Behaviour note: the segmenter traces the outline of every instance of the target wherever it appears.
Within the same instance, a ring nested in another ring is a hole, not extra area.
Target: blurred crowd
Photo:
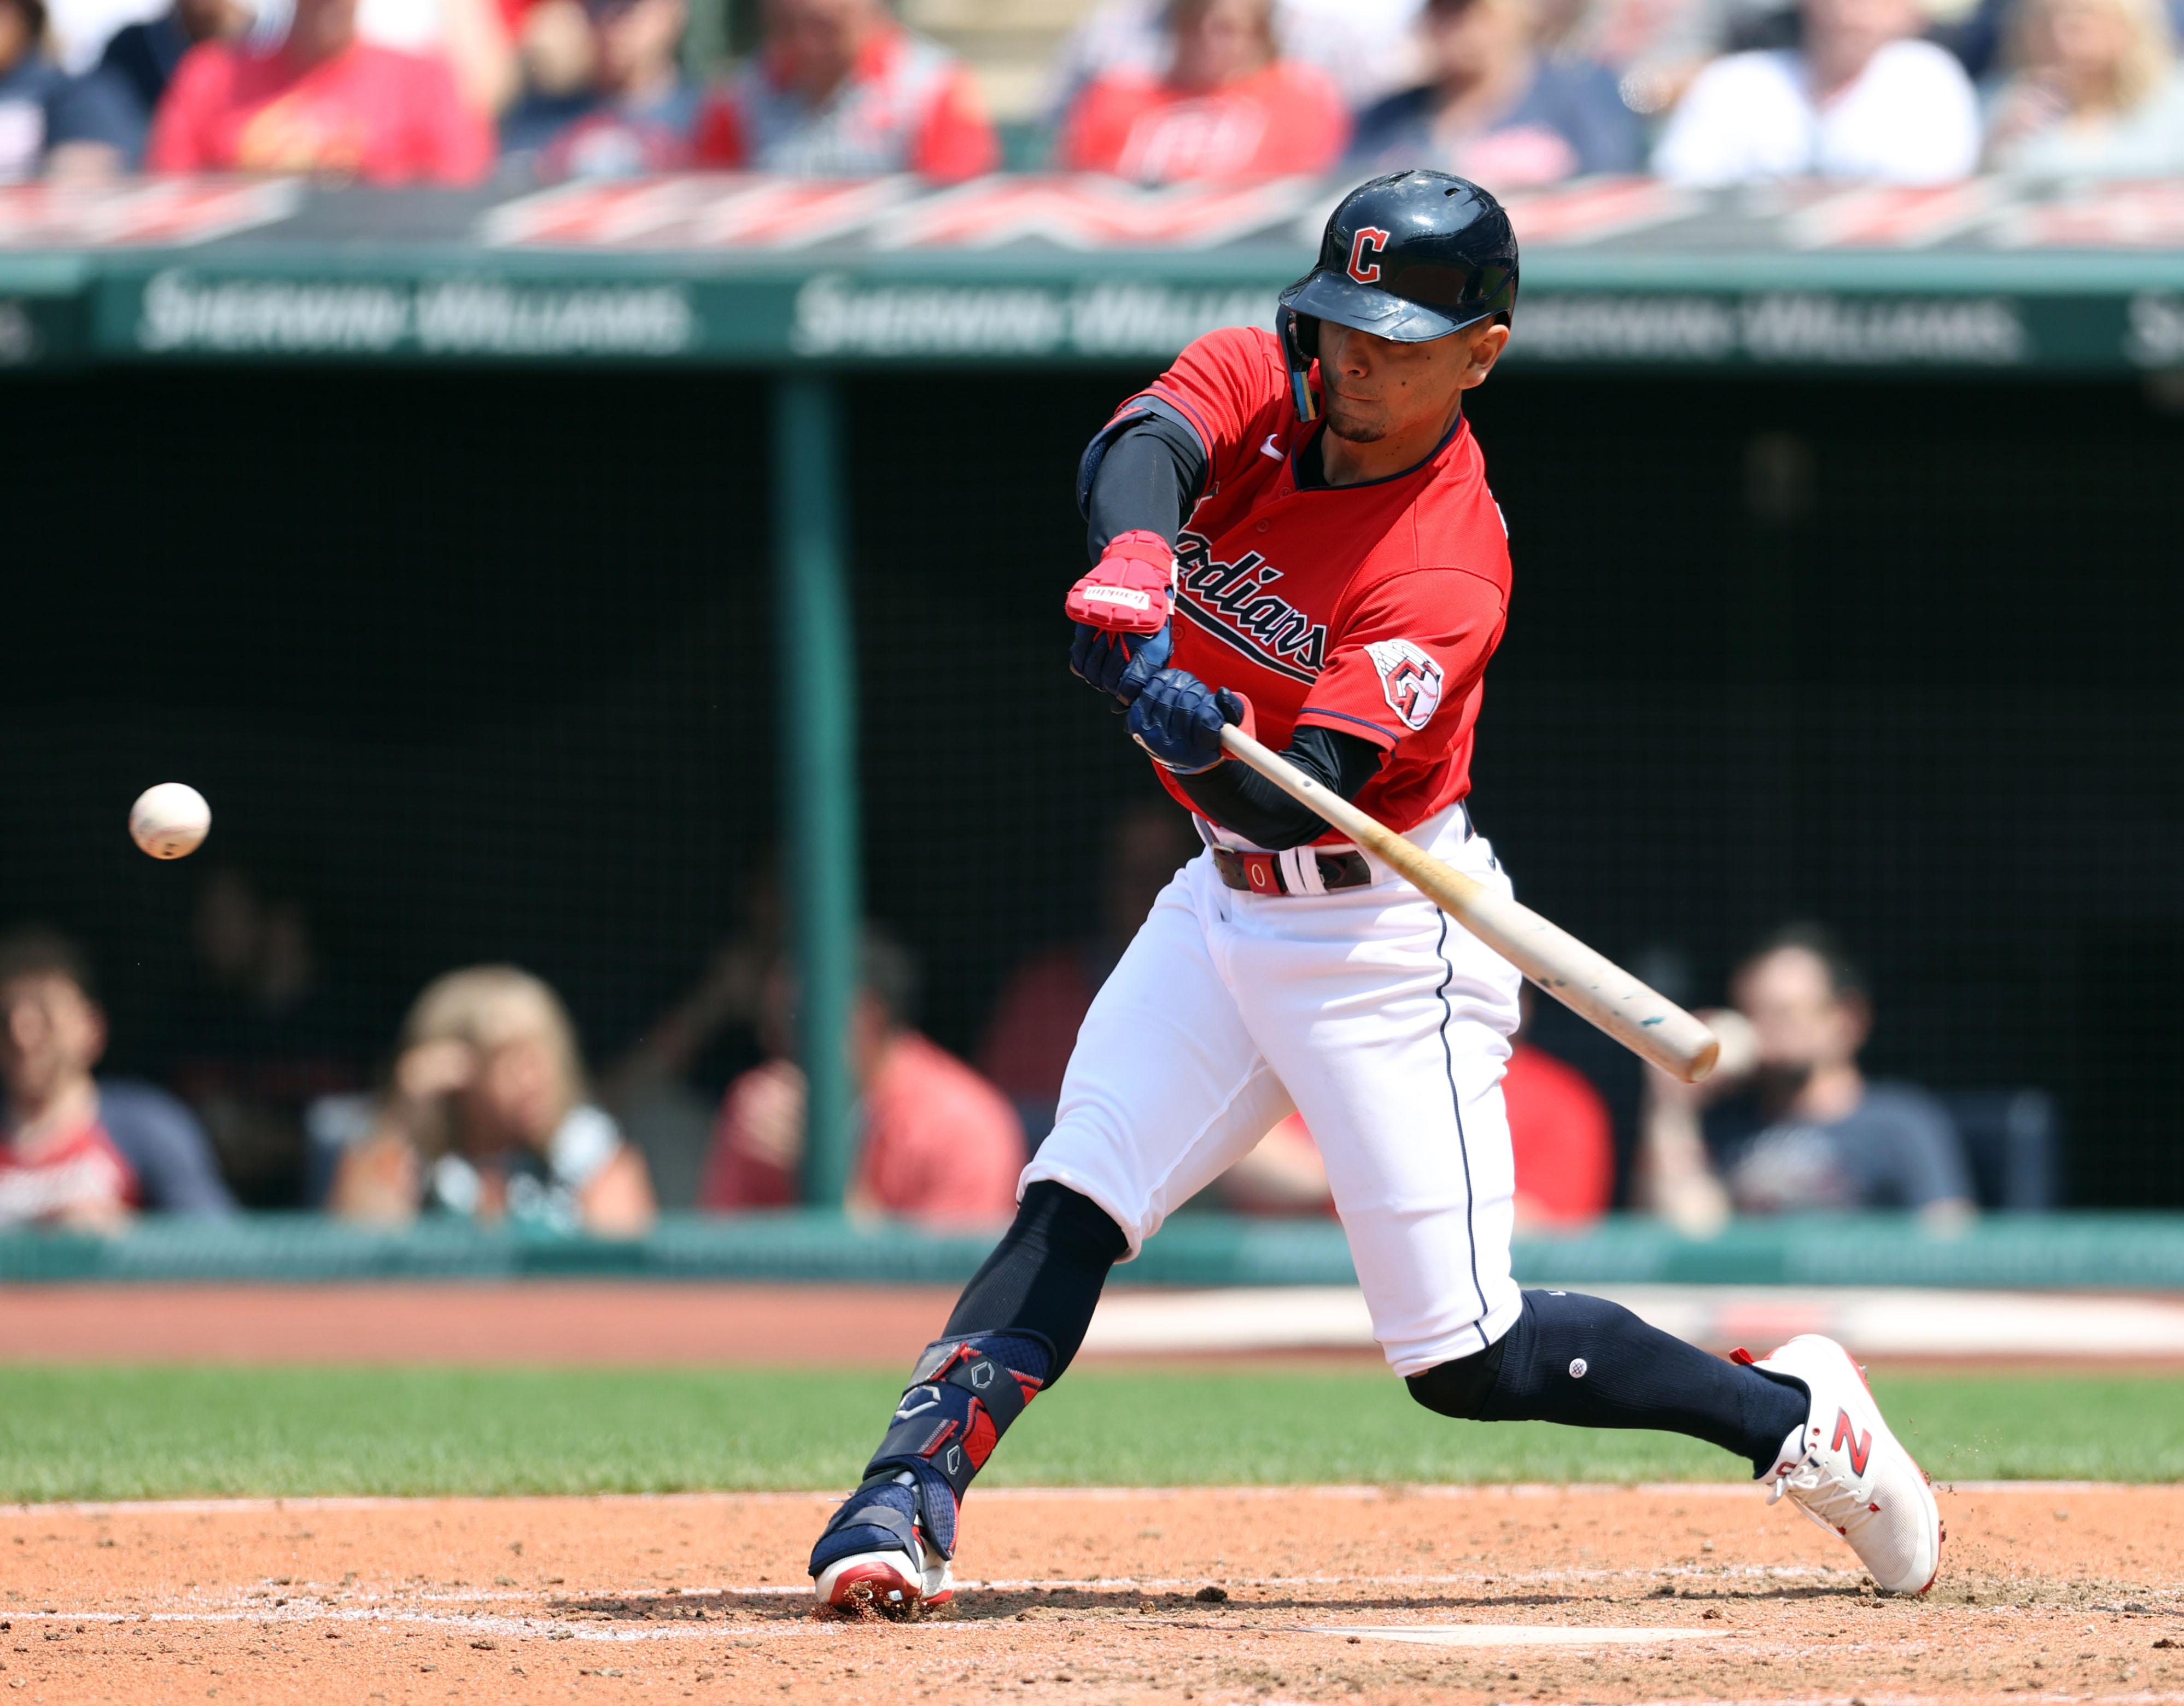
[[[2175,0],[1095,0],[1058,50],[1039,120],[996,130],[971,65],[874,0],[760,0],[757,47],[725,75],[692,75],[688,0],[181,0],[146,16],[148,0],[0,0],[0,181],[236,170],[311,172],[378,183],[539,182],[731,167],[827,177],[905,172],[956,180],[1010,164],[1113,174],[1144,184],[1440,166],[1512,192],[1591,174],[1651,172],[1681,184],[1730,185],[1798,177],[1931,185],[1988,170],[2044,176],[2184,174],[2184,93],[2175,58]]]
[[[738,1213],[800,1203],[806,1098],[798,1055],[796,978],[783,939],[777,878],[762,866],[744,886],[738,923],[692,986],[595,1075],[561,996],[532,973],[503,964],[456,967],[416,992],[393,1039],[357,1049],[296,884],[217,862],[202,877],[191,937],[199,979],[156,1082],[100,1074],[109,1034],[93,970],[79,946],[47,926],[20,925],[0,937],[0,1222],[115,1232],[142,1213],[217,1217],[244,1205],[316,1208],[352,1221],[396,1226],[432,1215],[615,1237],[642,1235],[666,1207]],[[1869,1080],[1858,1064],[1875,1019],[1864,978],[1827,930],[1799,923],[1755,945],[1729,979],[1730,1005],[1706,1014],[1725,1042],[1722,1068],[1696,1090],[1650,1072],[1618,1121],[1613,1073],[1633,1062],[1549,1046],[1529,1002],[1504,1077],[1521,1231],[1578,1230],[1619,1204],[1709,1237],[1735,1216],[1896,1208],[1946,1234],[1987,1206],[2044,1207],[2045,1101],[2035,1095],[1938,1097],[1907,1084]],[[1006,1221],[1021,1169],[1055,1123],[1072,1044],[1092,999],[1166,883],[1200,849],[1184,817],[1163,801],[1120,811],[1112,819],[1086,934],[1035,951],[1006,977],[969,1060],[948,1052],[918,1029],[919,967],[888,930],[866,928],[847,1041],[856,1129],[849,1212],[945,1229]],[[1275,1126],[1194,1205],[1248,1214],[1330,1216],[1335,1210],[1312,1134],[1295,1115]]]

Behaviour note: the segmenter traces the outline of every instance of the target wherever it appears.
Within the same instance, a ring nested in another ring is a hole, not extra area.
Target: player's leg
[[[926,1349],[859,1489],[838,1510],[815,1547],[810,1566],[821,1599],[905,1615],[946,1597],[960,1501],[976,1473],[1031,1397],[1061,1376],[1081,1343],[1110,1266],[1134,1253],[1172,1207],[1201,1189],[1291,1110],[1285,1091],[1260,1059],[1210,956],[1201,914],[1203,859],[1171,884],[1092,1005],[1067,1073],[1055,1128],[1027,1170],[1018,1213],[1011,1227],[961,1296],[942,1337]]]
[[[1769,1503],[1787,1496],[1815,1522],[1847,1540],[1884,1591],[1919,1594],[1933,1584],[1944,1530],[1928,1480],[1889,1428],[1860,1370],[1838,1343],[1817,1335],[1798,1335],[1761,1361],[1741,1351],[1725,1362],[1648,1325],[1626,1309],[1605,1300],[1560,1291],[1525,1291],[1519,1320],[1488,1349],[1406,1376],[1416,1401],[1447,1416],[1489,1421],[1533,1419],[1593,1427],[1662,1429],[1708,1441],[1752,1463],[1755,1479],[1773,1480]]]
[[[1089,1199],[1043,1180],[1028,1186],[1011,1225],[959,1299],[942,1336],[923,1352],[858,1489],[838,1509],[815,1545],[809,1568],[821,1600],[840,1607],[859,1603],[900,1616],[948,1598],[960,1500],[1002,1436],[1033,1397],[1065,1370],[1083,1338],[1108,1269],[1126,1247],[1120,1229]]]
[[[1428,904],[1394,889],[1256,903],[1263,911],[1234,947],[1240,1006],[1318,1140],[1379,1341],[1420,1402],[1453,1416],[1665,1430],[1702,1439],[1739,1454],[1763,1477],[1786,1472],[1789,1491],[1852,1541],[1883,1586],[1922,1588],[1931,1575],[1940,1525],[1923,1478],[1893,1441],[1847,1358],[1827,1341],[1795,1341],[1759,1368],[1724,1361],[1652,1328],[1616,1304],[1568,1292],[1520,1292],[1509,1274],[1513,1168],[1499,1082],[1518,1012],[1514,969]],[[1460,816],[1438,836],[1434,851],[1484,882],[1507,884],[1483,839],[1463,839]],[[1820,1456],[1858,1459],[1849,1493]],[[1355,945],[1346,956],[1323,951],[1346,936]]]

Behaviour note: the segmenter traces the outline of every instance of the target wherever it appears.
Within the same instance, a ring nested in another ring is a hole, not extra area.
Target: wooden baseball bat
[[[1514,964],[1535,984],[1640,1056],[1686,1083],[1699,1082],[1714,1068],[1720,1042],[1705,1024],[1544,917],[1423,850],[1232,725],[1223,731],[1223,747],[1359,845],[1382,860],[1479,939]]]

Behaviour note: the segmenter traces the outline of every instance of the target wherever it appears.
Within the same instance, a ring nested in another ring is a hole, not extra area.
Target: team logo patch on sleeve
[[[1364,649],[1378,670],[1387,703],[1408,729],[1423,730],[1437,708],[1442,694],[1443,672],[1440,666],[1425,650],[1409,640],[1397,639],[1369,643]]]

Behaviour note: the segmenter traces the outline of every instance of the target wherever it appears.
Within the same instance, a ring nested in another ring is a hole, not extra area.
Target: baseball
[[[128,817],[131,834],[142,850],[157,859],[171,860],[188,856],[203,842],[211,824],[210,807],[202,794],[186,783],[170,782],[149,787],[136,801]]]

